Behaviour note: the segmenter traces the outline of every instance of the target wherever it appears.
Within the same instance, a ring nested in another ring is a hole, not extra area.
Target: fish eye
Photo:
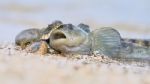
[[[60,29],[64,27],[64,25],[60,25],[57,29]]]

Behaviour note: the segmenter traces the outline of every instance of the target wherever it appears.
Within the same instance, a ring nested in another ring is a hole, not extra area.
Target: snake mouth
[[[52,37],[53,40],[66,39],[67,38],[65,34],[63,32],[59,31],[55,32],[54,32],[51,37]]]

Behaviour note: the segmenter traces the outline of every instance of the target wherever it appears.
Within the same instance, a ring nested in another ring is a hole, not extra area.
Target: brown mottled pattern
[[[133,43],[134,43],[140,46],[150,47],[150,40],[138,39],[132,39],[124,38],[126,39],[122,39],[122,41]]]

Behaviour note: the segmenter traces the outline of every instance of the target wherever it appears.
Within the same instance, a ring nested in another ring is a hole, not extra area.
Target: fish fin
[[[115,57],[119,55],[120,50],[121,46],[121,37],[118,31],[110,27],[105,27],[103,28],[97,29],[93,31],[92,30],[90,37],[91,35],[92,45],[92,50],[95,55],[95,53],[98,54],[103,54],[111,57],[115,56]]]

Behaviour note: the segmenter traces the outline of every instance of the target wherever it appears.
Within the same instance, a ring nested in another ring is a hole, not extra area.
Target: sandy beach
[[[104,56],[96,56],[76,55],[67,55],[53,54],[49,54],[42,56],[38,54],[34,53],[28,53],[24,50],[21,50],[16,46],[12,43],[0,43],[0,84],[150,84],[150,66],[146,65],[141,65],[134,63],[129,64],[127,63],[123,63],[113,60],[110,59]]]

